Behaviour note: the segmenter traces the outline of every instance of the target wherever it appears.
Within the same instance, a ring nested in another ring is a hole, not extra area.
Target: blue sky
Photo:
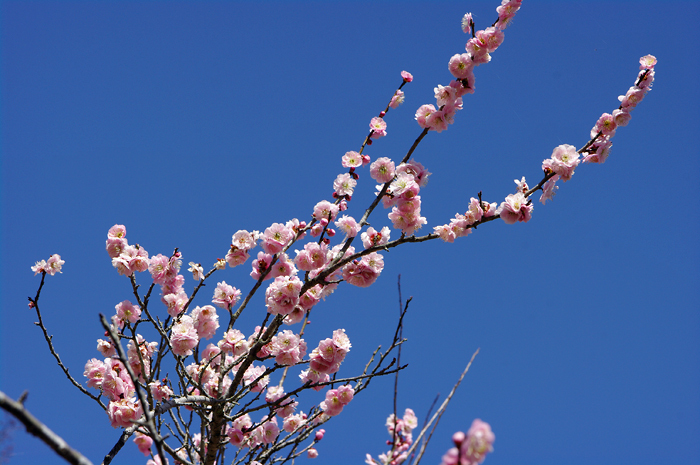
[[[405,297],[413,295],[404,333],[409,340],[401,357],[410,365],[400,377],[399,408],[412,407],[422,419],[437,392],[445,396],[477,347],[482,350],[438,427],[422,463],[438,463],[455,431],[467,429],[475,417],[490,423],[496,435],[495,451],[486,464],[688,464],[700,462],[700,351],[698,207],[698,45],[699,6],[694,2],[526,1],[490,63],[476,69],[476,88],[447,132],[429,134],[413,156],[434,174],[421,194],[429,231],[465,209],[469,199],[482,190],[485,200],[501,202],[514,188],[513,178],[539,181],[541,163],[558,144],[582,146],[599,115],[617,108],[617,97],[634,83],[640,55],[654,54],[659,60],[654,88],[614,138],[611,156],[603,166],[581,166],[546,207],[538,203],[528,224],[489,223],[454,243],[409,244],[386,253],[383,276],[369,290],[344,286],[316,309],[306,338],[312,346],[336,328],[345,328],[354,346],[340,374],[360,371],[376,345],[389,343],[396,322],[398,273]],[[467,41],[459,26],[463,13],[473,12],[478,29],[494,22],[496,1],[435,2],[1,2],[2,82],[0,389],[15,398],[28,389],[27,408],[97,464],[119,437],[102,411],[70,386],[51,359],[26,299],[39,285],[28,267],[56,252],[66,260],[63,274],[48,279],[40,303],[59,354],[79,379],[102,331],[97,316],[130,296],[128,282],[112,268],[103,243],[112,224],[126,224],[130,243],[139,242],[152,255],[180,248],[185,260],[208,264],[225,254],[232,234],[239,229],[263,230],[274,222],[309,218],[314,203],[330,197],[342,154],[359,148],[371,120],[385,105],[407,69],[416,79],[405,87],[407,103],[387,115],[388,135],[367,149],[367,155],[400,159],[421,130],[412,118],[419,105],[433,102],[433,87],[449,84],[448,61]],[[319,463],[363,463],[365,453],[376,455],[385,449],[384,419],[392,411],[393,380],[385,379],[360,395],[327,427],[328,433],[319,446]],[[17,428],[11,464],[62,463],[47,447]],[[371,200],[375,184],[364,169],[348,213],[358,217]],[[246,291],[253,285],[248,265],[222,273],[220,278]],[[131,443],[113,463],[146,463]],[[246,321],[248,334],[265,310],[260,301]],[[371,217],[372,226],[391,225],[383,210]]]

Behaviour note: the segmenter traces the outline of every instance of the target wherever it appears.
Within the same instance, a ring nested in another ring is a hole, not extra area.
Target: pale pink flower
[[[542,194],[539,200],[542,204],[545,204],[546,200],[552,200],[556,193],[559,187],[555,185],[556,181],[560,178],[559,175],[556,175],[551,178],[543,185],[542,190]]]
[[[594,126],[591,130],[591,138],[595,138],[598,133],[601,133],[605,136],[610,137],[614,136],[617,125],[612,115],[608,113],[603,113]]]
[[[373,252],[361,258],[361,260],[355,260],[345,265],[342,269],[343,279],[350,284],[360,287],[367,287],[375,282],[383,268],[383,261],[380,254]]]
[[[279,426],[278,428],[276,417],[275,417],[265,422],[262,427],[262,442],[266,444],[274,443],[278,436],[280,431]]]
[[[363,166],[363,160],[362,155],[354,151],[350,151],[345,153],[342,158],[342,166],[346,168],[357,168]]]
[[[269,286],[266,291],[265,295],[268,312],[274,315],[280,314],[287,315],[292,312],[299,301],[299,293],[303,283],[296,277],[277,277]]]
[[[110,401],[107,411],[110,418],[111,426],[115,428],[120,427],[127,428],[132,426],[133,422],[139,419],[144,414],[140,403],[136,397],[131,397]]]
[[[336,226],[349,237],[355,237],[359,231],[360,227],[357,223],[355,219],[350,216],[344,215],[334,223]]]
[[[516,222],[527,222],[531,218],[532,206],[521,192],[508,195],[505,200],[500,206],[496,212],[506,224],[512,224]]]
[[[366,232],[361,233],[361,238],[365,249],[375,246],[385,245],[390,239],[390,230],[386,225],[378,233],[374,228],[370,226]]]
[[[283,423],[283,427],[284,431],[291,433],[303,425],[306,421],[306,415],[302,413],[296,414],[286,416]]]
[[[467,433],[465,439],[460,446],[460,453],[463,464],[475,465],[483,462],[485,458],[486,454],[493,451],[492,445],[495,440],[495,436],[491,429],[489,424],[484,422],[479,419],[475,419]]]
[[[494,52],[502,43],[504,39],[504,35],[503,31],[497,28],[493,27],[488,27],[487,29],[480,31],[476,32],[476,37],[486,44],[487,50],[490,53]]]
[[[173,390],[168,386],[164,384],[160,381],[156,381],[149,384],[149,388],[155,400],[159,402],[165,399],[166,400],[173,396],[174,394]]]
[[[295,275],[298,271],[294,265],[293,261],[289,259],[286,253],[280,253],[276,262],[271,268],[270,273],[266,278],[275,278],[279,276],[291,276]]]
[[[421,128],[425,129],[430,128],[428,121],[428,119],[432,113],[434,113],[436,110],[434,106],[430,104],[420,106],[415,115],[415,118]]]
[[[488,46],[482,39],[484,38],[479,36],[479,30],[477,36],[469,40],[466,45],[466,49],[469,53],[473,62],[475,66],[489,62],[491,60],[491,56],[488,52]]]
[[[40,260],[42,261],[37,261],[35,265],[31,267],[31,270],[35,272],[35,277],[37,273],[42,273],[46,271],[47,262],[44,260]]]
[[[186,315],[181,317],[179,322],[173,325],[172,332],[170,339],[174,355],[185,357],[192,354],[192,349],[198,344],[199,338],[196,330],[194,327],[194,320],[189,316]]]
[[[97,339],[97,350],[105,357],[111,357],[116,355],[116,349],[110,340]]]
[[[318,221],[325,220],[330,222],[334,220],[337,215],[339,211],[339,207],[336,205],[324,200],[320,202],[315,205],[313,213],[313,217]]]
[[[304,251],[296,251],[297,255],[295,259],[296,266],[303,271],[310,271],[324,266],[327,261],[327,257],[328,253],[326,244],[322,242],[321,244],[311,242],[304,245]]]
[[[238,249],[232,246],[225,258],[225,262],[232,268],[242,264],[250,257],[249,253],[245,250]]]
[[[404,92],[400,90],[397,90],[390,101],[389,105],[391,109],[392,108],[395,109],[404,102],[405,99]]]
[[[193,324],[197,333],[200,338],[211,339],[219,327],[218,316],[214,307],[210,305],[206,305],[202,307],[197,306],[192,312],[191,315],[194,321]]]
[[[466,13],[462,19],[461,23],[462,29],[464,33],[470,33],[474,25],[473,19],[472,17],[472,13]]]
[[[455,78],[460,79],[468,79],[474,76],[474,63],[470,54],[466,53],[453,55],[448,64],[447,67]]]
[[[243,379],[246,386],[251,385],[252,383],[251,392],[262,392],[266,388],[269,381],[269,375],[262,376],[266,369],[264,365],[256,366],[251,365],[244,374]]]
[[[218,283],[213,296],[212,303],[217,306],[229,310],[238,302],[241,296],[241,291],[234,287],[229,285],[224,280],[223,282]]]
[[[166,304],[168,315],[175,317],[179,315],[183,310],[185,306],[189,299],[188,295],[182,290],[178,291],[180,292],[174,293],[164,294],[161,300]]]
[[[512,20],[516,13],[519,9],[521,4],[521,0],[504,0],[500,6],[496,8],[498,15],[498,19],[495,25],[498,29],[504,30],[507,26],[511,24]]]
[[[371,137],[374,139],[382,137],[386,135],[386,128],[387,126],[385,121],[380,117],[373,117],[370,123],[370,128],[372,131]]]
[[[255,247],[256,245],[259,234],[256,230],[251,233],[245,230],[238,230],[232,237],[232,247],[236,246],[235,247],[240,250],[247,251]]]
[[[129,301],[125,300],[115,306],[116,312],[117,317],[123,322],[136,323],[139,319],[141,314],[141,310],[138,305],[134,305]]]
[[[48,274],[52,276],[56,273],[62,273],[61,269],[63,264],[65,264],[65,261],[61,260],[61,256],[57,254],[53,254],[46,263],[45,270]]]
[[[335,416],[342,412],[344,405],[338,397],[338,391],[334,389],[330,389],[326,394],[325,400],[318,405],[324,413],[329,416]]]
[[[153,442],[152,438],[138,431],[136,431],[134,435],[134,442],[137,446],[140,452],[146,456],[150,456],[150,450]]]
[[[283,366],[291,366],[299,363],[306,353],[307,346],[304,340],[289,330],[284,330],[273,337],[271,342],[272,346],[271,355],[275,357],[276,363]]]
[[[645,95],[645,91],[633,85],[627,92],[624,96],[619,96],[618,99],[621,103],[621,108],[630,110],[636,107],[639,102],[641,102]]]
[[[621,126],[623,127],[627,125],[631,119],[631,115],[628,109],[615,109],[612,114],[614,121],[617,126]]]
[[[344,173],[338,175],[333,184],[334,189],[335,193],[339,196],[350,196],[353,194],[355,186],[357,185],[357,182],[350,173]]]
[[[657,58],[652,55],[647,55],[645,56],[640,58],[640,70],[649,69],[653,69],[657,62]]]
[[[529,187],[524,176],[523,176],[521,180],[520,181],[516,179],[513,181],[516,183],[517,189],[516,187],[516,192],[526,193],[529,189]]]
[[[273,277],[270,273],[265,274],[270,266],[274,255],[260,251],[257,256],[257,257],[252,263],[252,270],[250,274],[251,277],[256,280],[260,279],[261,276],[265,275],[265,280],[270,279]]]
[[[555,148],[551,158],[543,161],[542,169],[546,171],[548,169],[559,175],[564,182],[568,181],[574,173],[575,168],[579,165],[580,162],[578,153],[575,147],[567,144],[563,144]]]
[[[307,451],[307,457],[311,459],[317,458],[319,454],[318,455],[318,451],[314,448],[309,448]]]
[[[120,225],[116,224],[110,228],[108,232],[108,238],[125,238],[126,234],[126,229],[124,225]]]
[[[193,279],[196,280],[202,280],[204,277],[204,272],[203,268],[200,264],[196,264],[193,262],[189,262],[189,267],[188,271],[193,273]]]
[[[84,371],[84,376],[88,379],[87,386],[92,387],[97,389],[101,389],[102,384],[106,368],[105,364],[101,361],[95,358],[92,358],[86,363]]]
[[[609,138],[601,136],[597,138],[595,142],[589,146],[584,157],[583,162],[588,163],[604,163],[609,155],[612,144]]]
[[[393,180],[395,173],[395,167],[394,162],[390,159],[386,157],[381,157],[376,160],[370,165],[370,175],[374,180],[378,182],[383,183],[389,182]]]
[[[109,237],[106,241],[106,249],[110,258],[114,258],[119,256],[123,250],[123,249],[127,247],[128,243],[125,238],[117,237]]]
[[[337,390],[337,396],[339,400],[343,405],[347,405],[354,397],[354,389],[349,385],[341,385]]]
[[[402,71],[401,74],[402,79],[406,82],[412,82],[413,78],[412,74],[406,71]]]
[[[275,254],[283,250],[286,245],[294,238],[294,234],[292,230],[285,225],[279,223],[275,223],[266,229],[262,237],[262,246],[265,251],[270,254]]]
[[[248,343],[243,333],[236,329],[232,329],[224,333],[222,340],[217,343],[218,347],[223,351],[227,353],[232,354],[237,357],[247,352],[248,350]]]
[[[428,182],[428,179],[431,174],[422,164],[414,160],[411,160],[406,163],[402,163],[397,169],[397,174],[403,173],[410,174],[414,180],[421,188],[426,186]]]

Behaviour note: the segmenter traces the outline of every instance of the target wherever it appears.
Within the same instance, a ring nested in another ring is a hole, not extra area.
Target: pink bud
[[[386,112],[385,111],[381,111],[379,115],[379,116],[383,118],[386,114]]]
[[[309,450],[308,448],[307,454],[308,458],[317,458],[318,456],[318,452],[316,449],[312,448],[310,448]]]
[[[460,446],[464,440],[465,440],[466,436],[464,432],[459,431],[453,434],[452,439],[454,443],[457,447],[461,447]]]
[[[323,439],[325,433],[325,429],[320,429],[316,432],[315,436],[315,440],[317,441],[321,441],[319,440]]]

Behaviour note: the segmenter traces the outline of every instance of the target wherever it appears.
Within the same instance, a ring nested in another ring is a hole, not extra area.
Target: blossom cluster
[[[337,372],[351,347],[350,341],[346,334],[344,329],[338,329],[333,332],[332,338],[327,338],[321,341],[318,346],[311,352],[309,368],[303,371],[299,376],[303,383],[322,383],[327,382],[331,379],[329,375]],[[321,386],[313,386],[313,389],[320,390]]]
[[[386,443],[392,446],[388,452],[379,455],[377,459],[372,458],[371,454],[366,454],[366,458],[365,462],[369,465],[397,465],[403,463],[408,457],[408,451],[413,442],[412,431],[418,426],[417,417],[412,409],[406,408],[403,417],[398,420],[393,413],[386,419],[386,425],[389,434],[393,440]]]
[[[466,53],[456,54],[449,60],[448,69],[454,78],[448,86],[439,85],[434,90],[438,108],[431,104],[422,105],[415,114],[415,118],[421,128],[433,130],[439,133],[447,129],[448,125],[453,124],[455,113],[463,108],[462,97],[466,94],[474,93],[475,86],[474,68],[491,60],[491,55],[502,43],[504,39],[504,30],[511,22],[515,14],[521,6],[521,0],[504,0],[497,9],[498,19],[494,25],[483,30],[476,31],[473,36],[465,45]],[[471,13],[467,13],[462,21],[462,28],[465,33],[473,32],[474,24]]]
[[[492,445],[495,440],[495,436],[491,429],[489,424],[478,419],[475,419],[467,433],[459,432],[455,433],[452,438],[455,446],[449,450],[442,458],[441,465],[477,465],[483,462],[487,454],[493,451]]]
[[[62,266],[66,262],[57,254],[52,254],[48,261],[44,260],[38,261],[35,265],[31,267],[31,270],[34,271],[35,275],[41,273],[46,273],[52,276],[56,273],[62,273]]]

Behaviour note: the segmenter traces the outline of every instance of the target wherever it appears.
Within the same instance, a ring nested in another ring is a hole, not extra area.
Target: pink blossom
[[[31,270],[35,272],[35,276],[37,275],[36,274],[45,272],[47,264],[45,260],[40,260],[42,261],[37,261],[35,265],[31,267]]]
[[[336,205],[324,200],[316,204],[314,208],[313,215],[314,219],[318,221],[325,220],[330,222],[334,220],[337,215],[339,211],[339,207]]]
[[[495,440],[495,436],[491,429],[489,424],[478,419],[475,419],[472,424],[466,435],[466,439],[460,444],[460,453],[463,465],[475,465],[483,462],[485,458],[486,454],[493,451],[492,445]]]
[[[125,238],[126,234],[126,229],[124,225],[120,225],[116,224],[110,228],[108,232],[108,238]]]
[[[121,321],[125,322],[136,323],[139,319],[141,314],[141,310],[138,305],[134,305],[129,301],[125,300],[115,306],[117,316]]]
[[[490,53],[494,52],[502,43],[504,39],[504,35],[503,31],[494,27],[489,27],[483,31],[479,31],[476,33],[476,37],[486,44],[487,50]]]
[[[280,431],[279,427],[277,425],[277,421],[275,417],[265,422],[262,427],[262,442],[266,444],[274,443],[278,436]]]
[[[248,350],[248,343],[243,333],[236,329],[232,329],[224,333],[222,340],[217,343],[218,347],[223,351],[227,353],[232,354],[237,357],[247,352]]]
[[[579,155],[575,147],[567,144],[563,144],[555,148],[551,158],[543,161],[542,169],[546,171],[550,170],[559,175],[564,182],[569,180],[573,174],[575,169],[580,164]]]
[[[232,246],[225,258],[225,262],[232,268],[242,264],[250,257],[249,253],[247,251],[238,249]]]
[[[97,389],[101,389],[102,384],[106,368],[105,364],[101,361],[95,358],[92,358],[86,363],[84,371],[84,376],[88,379],[87,386],[92,387]]]
[[[657,58],[652,55],[647,55],[645,56],[640,58],[640,70],[649,69],[653,69],[657,62]]]
[[[47,273],[52,276],[56,273],[62,273],[61,269],[63,264],[65,263],[58,254],[53,254],[49,259],[46,264],[44,268]]]
[[[272,338],[272,348],[271,355],[275,357],[276,363],[283,366],[291,366],[299,363],[306,353],[307,347],[305,341],[293,333],[289,330],[284,330]]]
[[[381,255],[375,252],[370,253],[370,254],[363,256],[361,260],[356,260],[345,265],[342,269],[343,279],[350,284],[360,287],[367,287],[374,283],[383,269],[383,259]]]
[[[166,400],[175,394],[170,387],[160,381],[156,381],[149,384],[149,388],[155,400],[159,402],[165,399]]]
[[[412,82],[413,78],[412,74],[406,71],[402,71],[401,74],[402,79],[406,82]]]
[[[287,315],[292,312],[299,301],[299,293],[303,284],[297,277],[277,277],[269,286],[266,291],[265,295],[268,312],[274,315],[280,314]]]
[[[521,0],[503,0],[502,4],[496,9],[498,14],[498,19],[495,25],[498,29],[503,30],[509,25],[511,24],[512,20],[516,13],[519,9],[521,4]]]
[[[288,258],[287,254],[283,253],[280,253],[276,262],[271,268],[270,273],[266,278],[275,278],[279,276],[291,276],[296,275],[297,271],[293,261]]]
[[[436,110],[434,106],[430,104],[420,106],[415,115],[415,118],[421,128],[425,129],[429,129],[430,127],[428,120],[431,114],[435,112]]]
[[[372,131],[371,137],[374,139],[386,136],[386,128],[387,126],[385,121],[380,117],[373,117],[370,123],[370,128]]]
[[[304,245],[304,251],[296,251],[297,255],[295,259],[296,266],[303,271],[310,271],[324,266],[327,261],[327,253],[328,255],[327,245],[324,243],[319,244],[314,242],[311,242]]]
[[[129,244],[126,239],[119,237],[109,237],[106,241],[106,249],[110,258],[115,258],[119,256],[124,248]]]
[[[241,291],[234,287],[229,285],[224,281],[217,284],[212,301],[216,306],[230,310],[239,300],[241,296]]]
[[[496,212],[506,224],[512,224],[516,222],[527,222],[531,218],[532,206],[522,192],[508,195],[505,200],[500,206]]]
[[[626,126],[629,122],[631,118],[631,114],[629,113],[628,109],[615,109],[612,114],[614,121],[617,126],[622,126],[622,127]]]
[[[132,426],[133,422],[139,419],[144,414],[140,402],[134,397],[133,397],[110,401],[107,411],[110,418],[111,426],[115,428],[120,427],[127,428]]]
[[[594,143],[589,146],[584,157],[583,162],[588,163],[604,163],[609,155],[612,144],[609,138],[603,136],[599,136]]]
[[[327,416],[335,416],[339,414],[343,409],[344,405],[338,396],[338,391],[334,389],[330,389],[326,394],[325,400],[319,404],[319,406]]]
[[[266,229],[262,237],[262,246],[265,251],[270,254],[275,254],[283,250],[286,245],[294,238],[294,234],[292,230],[285,225],[279,223],[275,223]]]
[[[194,321],[193,324],[197,333],[200,338],[211,339],[219,327],[218,316],[214,307],[210,305],[206,305],[202,307],[197,306],[192,312],[191,315]]]
[[[152,438],[136,430],[134,437],[134,442],[137,446],[140,452],[146,456],[150,456],[150,450],[153,442]]]
[[[381,157],[376,160],[370,165],[370,175],[374,180],[378,182],[383,183],[389,182],[393,180],[395,173],[395,167],[394,162],[390,159],[386,157]]]
[[[645,91],[633,85],[627,92],[624,96],[619,96],[618,98],[621,103],[621,108],[630,110],[636,107],[639,102],[641,102],[645,95]]]
[[[556,190],[558,190],[558,186],[555,185],[556,181],[559,180],[560,176],[556,175],[551,178],[543,185],[542,190],[542,194],[539,200],[542,204],[545,204],[546,200],[552,200],[556,193]]]
[[[405,99],[404,92],[400,90],[397,90],[390,101],[389,105],[391,109],[392,108],[395,109],[404,102]]]
[[[184,357],[188,356],[192,354],[192,350],[198,343],[199,337],[195,328],[193,319],[189,316],[186,315],[181,317],[179,322],[173,325],[170,342],[172,346],[173,352],[176,355]]]
[[[168,314],[174,317],[178,316],[183,310],[189,299],[188,295],[182,290],[176,293],[172,293],[163,295],[162,300],[167,307]]]
[[[318,451],[314,448],[309,448],[307,451],[307,457],[311,459],[317,458],[318,456]]]
[[[246,230],[239,230],[232,236],[232,240],[231,245],[239,250],[248,251],[256,246],[257,241],[259,234],[256,230],[251,233]]]
[[[284,431],[291,433],[302,426],[306,421],[306,415],[302,413],[290,415],[286,417],[283,423],[283,427]]]
[[[612,115],[607,113],[603,113],[594,126],[591,131],[591,138],[595,138],[598,133],[601,133],[605,136],[610,137],[614,136],[617,125]]]
[[[353,194],[355,186],[357,185],[357,182],[350,173],[344,173],[338,175],[333,184],[334,190],[337,196],[350,196]]]
[[[247,386],[252,384],[251,391],[254,392],[262,392],[266,388],[269,381],[269,375],[262,376],[266,370],[265,366],[255,366],[251,365],[246,371],[243,377],[244,381]]]
[[[478,34],[483,31],[478,31],[477,36],[469,40],[466,45],[466,49],[471,56],[472,61],[475,66],[489,62],[491,60],[491,56],[488,52],[488,46],[483,40],[483,35]]]
[[[334,223],[336,226],[349,237],[355,237],[359,231],[360,227],[357,223],[354,218],[344,215]]]
[[[385,226],[378,233],[374,228],[370,226],[366,232],[361,233],[361,238],[365,249],[375,246],[385,245],[390,239],[390,229]]]
[[[189,262],[189,267],[188,271],[193,273],[193,279],[196,280],[202,280],[204,277],[204,272],[203,268],[200,264],[196,264],[193,262]]]
[[[153,342],[148,343],[141,334],[137,334],[136,339],[139,349],[138,353],[135,345],[134,340],[129,340],[127,348],[127,354],[129,365],[142,382],[145,374],[145,376],[150,375],[152,354],[154,354],[159,343]],[[142,368],[142,361],[143,363],[143,371]]]
[[[270,266],[274,255],[260,251],[257,256],[257,259],[252,261],[252,270],[250,274],[251,277],[256,280],[260,279],[261,276],[265,275],[265,280],[270,279],[273,277],[270,273],[265,274]]]
[[[350,151],[345,153],[342,158],[342,166],[346,168],[357,168],[363,166],[363,157],[358,152]]]
[[[414,180],[421,188],[426,186],[428,182],[428,179],[431,174],[422,164],[414,160],[410,160],[410,161],[406,163],[402,163],[397,169],[397,174],[403,173],[410,174]]]
[[[111,357],[116,355],[116,349],[112,344],[111,340],[105,341],[107,340],[97,339],[97,350],[105,357]]]
[[[465,14],[461,21],[462,29],[464,33],[470,33],[474,25],[473,19],[472,17],[472,13],[469,13]]]

